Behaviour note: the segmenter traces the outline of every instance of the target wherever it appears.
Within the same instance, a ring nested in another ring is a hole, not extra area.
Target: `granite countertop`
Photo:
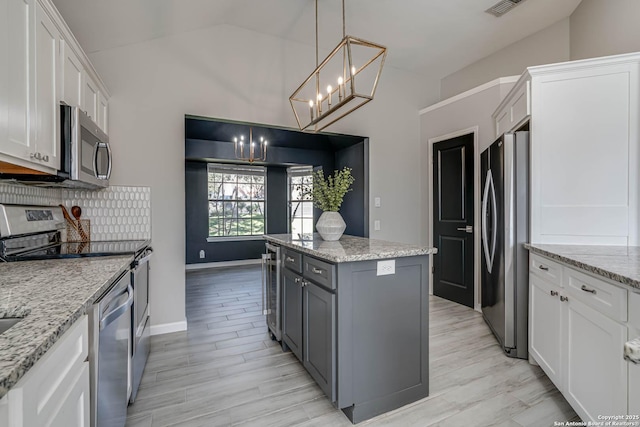
[[[263,236],[266,240],[310,255],[330,262],[337,263],[395,258],[433,254],[437,253],[437,249],[424,247],[347,235],[343,235],[339,241],[331,242],[323,240],[318,234],[314,234],[308,238],[302,239],[291,234],[272,234]]]
[[[0,263],[0,317],[25,317],[21,321],[0,335],[0,399],[8,392],[74,322],[87,312],[90,307],[129,266],[133,259],[133,255],[115,256]]]
[[[525,244],[525,248],[533,252],[609,279],[629,286],[636,289],[640,289],[640,247],[612,246],[568,245],[544,244]]]

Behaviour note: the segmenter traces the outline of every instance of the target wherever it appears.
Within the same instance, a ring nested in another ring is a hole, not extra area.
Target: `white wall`
[[[289,95],[312,70],[315,63],[314,48],[238,28],[224,25],[93,53],[90,58],[112,94],[109,131],[114,150],[113,185],[143,185],[152,187],[152,238],[155,251],[150,300],[153,326],[185,321],[184,114],[190,114],[295,127],[295,121],[288,102]],[[382,208],[371,206],[371,237],[414,243],[419,243],[420,212],[419,207],[420,176],[418,108],[438,100],[439,80],[421,78],[386,66],[374,101],[326,130],[370,137],[370,195],[382,197]],[[381,220],[381,232],[372,231],[375,218]]]
[[[569,18],[566,18],[532,35],[514,43],[472,64],[445,77],[441,81],[441,98],[445,99],[497,78],[505,76],[522,74],[526,67],[530,66],[567,61],[570,57],[569,28]]]
[[[572,60],[589,58],[631,52],[640,51],[640,26],[638,21],[640,17],[640,0],[583,0],[570,17],[570,55]]]

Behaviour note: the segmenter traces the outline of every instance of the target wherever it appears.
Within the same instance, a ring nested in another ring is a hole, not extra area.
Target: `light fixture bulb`
[[[318,93],[317,98],[320,102],[321,101],[323,97],[321,93]]]
[[[241,135],[240,139],[243,141],[244,139],[244,135]]]
[[[251,145],[253,148],[255,146],[255,142],[252,142]]]
[[[240,146],[243,146],[243,141],[240,141]]]
[[[267,142],[269,141],[265,140],[263,142],[265,146],[269,143]]]
[[[234,143],[237,143],[238,139],[237,141],[237,137],[234,137]]]
[[[343,79],[340,75],[340,77],[338,77],[338,83],[340,86],[343,82]]]
[[[313,100],[309,100],[309,107],[313,107],[314,103]]]
[[[354,66],[352,66],[351,70],[351,74],[354,75],[355,75],[356,71],[356,67]]]
[[[332,87],[333,86],[329,85],[327,87],[327,92],[330,94],[332,91]]]
[[[264,140],[264,139],[261,135],[260,140],[262,143]]]

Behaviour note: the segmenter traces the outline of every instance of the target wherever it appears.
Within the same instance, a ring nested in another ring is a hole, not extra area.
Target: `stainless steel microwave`
[[[111,173],[112,163],[112,155],[108,137],[89,116],[77,107],[61,104],[61,151],[63,155],[59,176],[67,175],[72,182],[67,181],[64,183],[80,186],[84,184],[97,187],[107,187]]]

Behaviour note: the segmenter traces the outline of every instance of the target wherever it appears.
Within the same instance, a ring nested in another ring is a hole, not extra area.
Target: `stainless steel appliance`
[[[528,254],[523,245],[528,241],[529,235],[528,190],[529,186],[529,147],[528,132],[518,132],[511,134],[506,134],[481,153],[482,201],[481,223],[482,247],[481,304],[484,318],[508,356],[520,358],[528,358]]]
[[[280,247],[269,243],[265,243],[266,253],[262,255],[263,314],[265,314],[269,332],[272,338],[278,341],[282,341],[281,314],[281,290],[280,267],[281,260]]]
[[[89,347],[90,375],[91,427],[123,427],[126,421],[128,394],[129,372],[128,368],[131,333],[131,308],[134,298],[129,271],[125,271],[114,284],[92,307],[89,311]]]
[[[132,318],[132,334],[131,375],[130,383],[131,385],[131,391],[130,402],[134,402],[136,397],[150,350],[150,327],[148,299],[149,293],[149,284],[150,262],[153,250],[150,247],[137,254],[132,264],[131,277],[134,296],[134,300]]]

